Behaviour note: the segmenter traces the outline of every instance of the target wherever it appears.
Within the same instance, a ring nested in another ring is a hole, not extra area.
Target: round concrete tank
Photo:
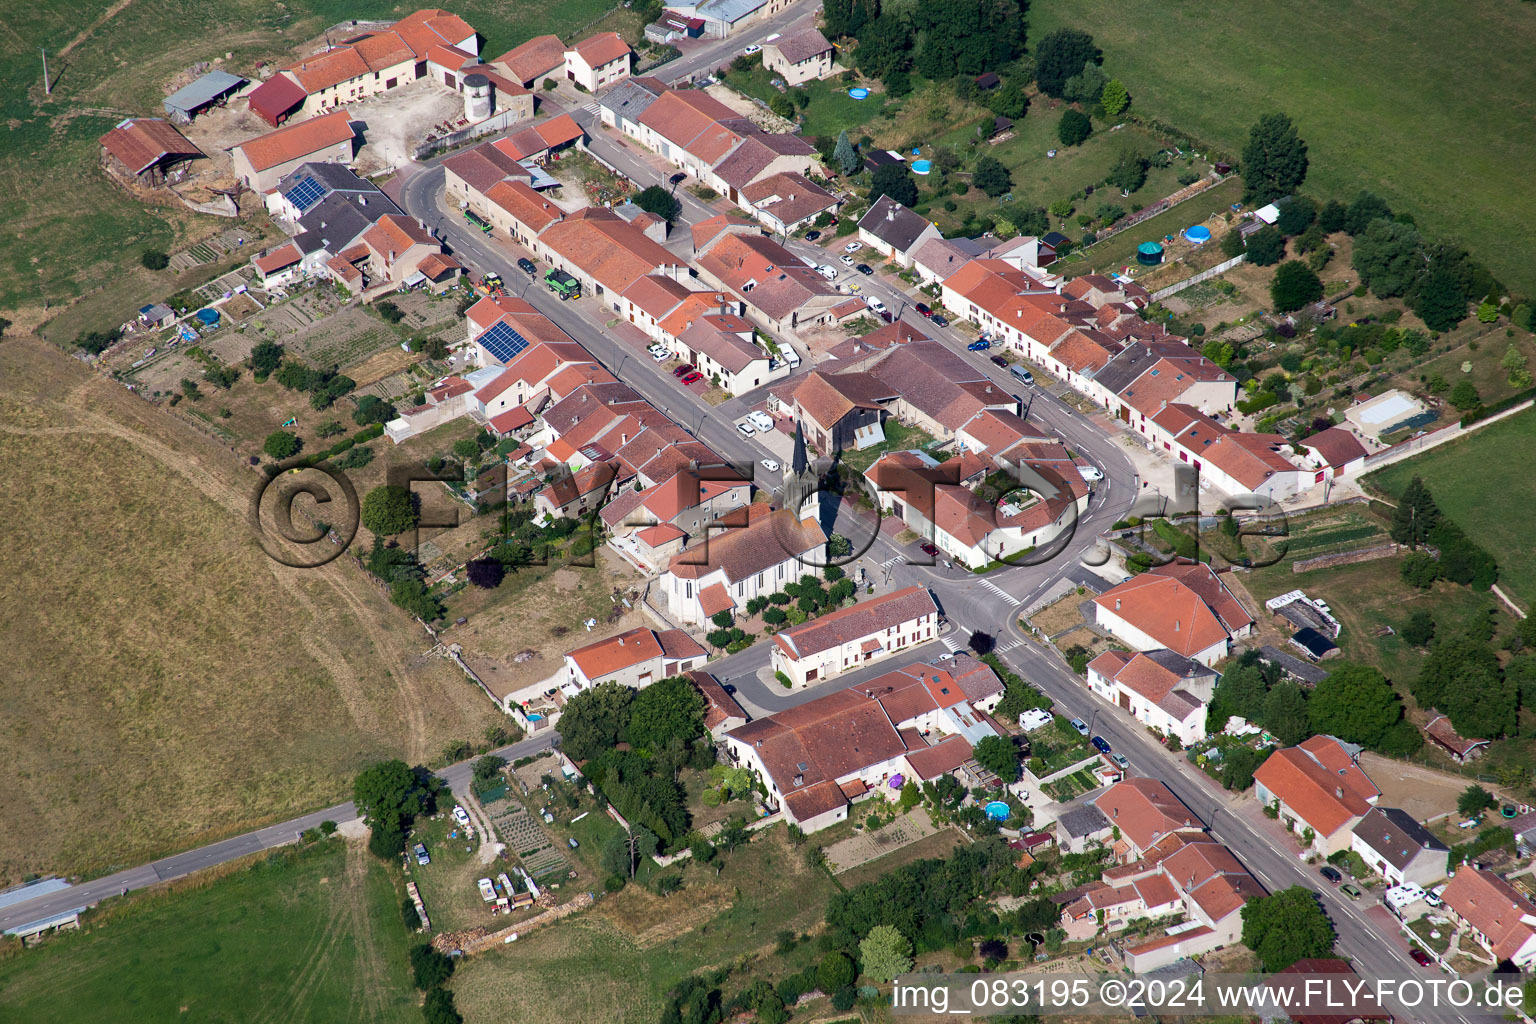
[[[489,79],[483,74],[473,73],[464,77],[462,84],[465,102],[465,117],[472,122],[478,122],[487,119],[492,115],[494,108],[493,90]]]

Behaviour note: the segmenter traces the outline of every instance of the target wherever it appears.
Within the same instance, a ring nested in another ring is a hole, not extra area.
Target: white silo
[[[463,89],[465,105],[465,117],[473,123],[485,120],[492,115],[494,107],[492,86],[485,74],[471,73],[463,78]]]

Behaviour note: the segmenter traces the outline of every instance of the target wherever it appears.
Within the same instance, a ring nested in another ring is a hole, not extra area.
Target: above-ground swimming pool
[[[848,90],[848,95],[855,100],[862,100],[868,97],[869,93],[868,89],[861,87],[853,87]]]
[[[985,808],[985,812],[989,818],[995,821],[1005,821],[1011,814],[1011,808],[1006,802],[1000,801],[994,801],[987,804]]]
[[[930,173],[931,167],[931,161],[924,159],[914,160],[911,164],[911,169],[915,174],[922,175],[926,175]]]
[[[1183,232],[1186,239],[1195,244],[1201,244],[1211,239],[1211,231],[1203,225],[1195,225],[1188,228]]]

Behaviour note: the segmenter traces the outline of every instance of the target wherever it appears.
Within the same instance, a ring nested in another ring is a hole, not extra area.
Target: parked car
[[[748,414],[748,420],[760,431],[766,432],[772,430],[774,426],[774,421],[767,413],[760,410],[756,410]]]
[[[673,370],[674,376],[681,378],[689,373],[694,372],[695,368],[692,364],[686,363],[678,367]]]
[[[743,49],[743,54],[748,55],[756,54],[761,51],[761,46],[757,44],[750,44]]]
[[[1342,883],[1343,877],[1341,873],[1336,868],[1326,865],[1321,867],[1319,872],[1321,876],[1335,885]]]
[[[413,852],[418,865],[425,866],[430,864],[430,858],[427,850],[423,844],[418,843],[413,846]]]
[[[806,233],[805,238],[805,242],[814,243],[821,237],[821,232],[818,230],[811,230]]]
[[[1114,752],[1111,756],[1111,761],[1118,767],[1124,770],[1129,768],[1129,764],[1128,759],[1122,754]]]
[[[846,266],[853,267],[856,261],[852,255],[845,254],[839,257],[839,261]]]
[[[736,424],[736,429],[745,437],[749,437],[754,436],[756,432],[754,427],[750,423],[743,421]]]
[[[768,472],[772,473],[780,471],[780,464],[771,459],[764,459],[761,462],[762,467]]]
[[[1069,724],[1084,737],[1088,736],[1089,732],[1088,724],[1077,718],[1070,719]]]
[[[687,172],[680,171],[671,175],[668,180],[671,185],[676,185],[685,180],[688,176]]]
[[[914,308],[917,313],[925,318],[931,318],[933,314],[932,308],[920,302],[915,304]]]
[[[1419,965],[1425,967],[1429,967],[1433,965],[1434,961],[1422,948],[1415,946],[1410,951],[1410,957]]]
[[[887,308],[881,300],[874,297],[867,298],[867,304],[870,310],[877,314],[882,314],[886,312]]]
[[[920,550],[931,557],[939,555],[939,549],[931,543],[926,541],[919,544]]]
[[[1007,359],[1000,355],[993,355],[989,357],[992,363],[1000,367],[1005,368],[1009,365]]]
[[[537,268],[535,264],[530,260],[526,258],[519,258],[517,262],[517,266],[531,277],[536,276]]]
[[[573,837],[567,839],[568,844],[571,849],[576,849],[579,845],[578,841]]]
[[[658,362],[665,361],[670,355],[669,351],[665,348],[659,345],[653,345],[647,350],[653,359]]]
[[[857,272],[863,275],[868,276],[874,273],[873,269],[869,265],[862,263],[858,263],[855,268]]]
[[[852,241],[844,246],[844,252],[849,254],[857,252],[863,248],[863,243],[858,241]]]
[[[456,805],[453,809],[452,816],[455,821],[462,826],[466,826],[470,824],[470,818],[466,810],[461,805]]]
[[[1443,904],[1443,899],[1435,892],[1431,891],[1425,893],[1422,898],[1427,905],[1432,908],[1440,908]]]
[[[1110,744],[1100,736],[1094,736],[1091,740],[1092,746],[1102,754],[1108,754],[1111,750]]]
[[[1033,386],[1035,382],[1032,373],[1027,369],[1017,365],[1010,367],[1010,372],[1019,380],[1026,385]]]
[[[942,327],[945,327],[949,324],[946,318],[939,314],[933,314],[930,318],[935,325]]]
[[[695,371],[686,374],[681,378],[681,382],[685,385],[691,385],[704,379],[703,375],[695,370]]]
[[[982,351],[990,349],[990,341],[983,338],[969,343],[967,347],[969,351]]]
[[[1340,891],[1347,897],[1353,901],[1357,901],[1361,898],[1362,894],[1361,890],[1352,884],[1347,883],[1340,886]]]

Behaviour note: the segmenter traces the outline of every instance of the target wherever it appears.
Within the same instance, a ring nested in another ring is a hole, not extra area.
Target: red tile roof
[[[1330,836],[1353,820],[1366,814],[1380,792],[1335,738],[1320,735],[1312,737],[1297,746],[1275,751],[1255,772],[1255,780],[1293,811],[1320,836]]]
[[[746,720],[748,716],[734,697],[730,695],[712,674],[702,670],[695,670],[688,673],[688,677],[693,681],[706,701],[704,723],[707,729],[712,730],[732,717]]]
[[[1225,585],[1218,574],[1207,563],[1175,561],[1166,564],[1152,567],[1147,574],[1175,579],[1194,592],[1217,616],[1229,632],[1237,633],[1254,624],[1255,620]]]
[[[1255,491],[1277,474],[1299,472],[1298,468],[1280,454],[1280,450],[1289,445],[1282,435],[1230,432],[1219,438],[1205,450],[1206,463],[1221,470],[1245,487]]]
[[[546,75],[553,77],[563,68],[565,47],[562,41],[555,35],[545,35],[532,38],[494,59],[491,63],[504,66],[515,78],[526,84]]]
[[[910,586],[883,596],[862,602],[777,633],[773,641],[792,659],[810,656],[864,637],[882,633],[887,629],[929,615],[937,615],[937,605],[925,586]]]
[[[1098,606],[1124,620],[1163,646],[1190,658],[1228,638],[1228,633],[1212,609],[1192,590],[1177,579],[1148,573],[1138,576],[1107,591],[1094,600]]]
[[[1502,878],[1490,871],[1463,864],[1458,869],[1442,895],[1445,904],[1475,929],[1486,937],[1493,953],[1501,959],[1513,957],[1536,933],[1536,905]]]
[[[276,126],[280,118],[302,104],[308,96],[303,87],[283,73],[277,73],[248,95],[248,107],[268,123]]]
[[[99,139],[100,144],[135,175],[168,157],[178,159],[201,157],[206,155],[166,120],[154,118],[136,118],[123,121]]]
[[[575,44],[572,48],[590,68],[595,69],[625,57],[633,51],[617,32],[602,32],[594,35]]]
[[[343,109],[286,126],[232,147],[244,153],[253,168],[258,172],[311,155],[354,138],[350,114]]]
[[[1335,426],[1326,429],[1302,440],[1303,446],[1314,449],[1330,467],[1339,468],[1366,455],[1366,449],[1354,435],[1346,429]]]
[[[708,617],[734,608],[735,604],[723,583],[717,583],[701,589],[699,596],[699,601],[701,609]]]
[[[438,8],[417,10],[394,24],[391,28],[405,39],[418,54],[422,54],[432,46],[439,44],[459,45],[476,36],[475,30],[457,15]]]
[[[497,181],[484,191],[486,200],[508,213],[512,218],[535,234],[539,234],[551,224],[563,219],[565,212],[522,180]]]
[[[301,260],[303,256],[296,244],[292,242],[287,242],[253,261],[258,270],[265,276],[293,265]]]
[[[1145,850],[1168,834],[1187,830],[1202,831],[1204,826],[1189,808],[1180,801],[1164,783],[1155,779],[1140,777],[1114,784],[1096,799],[1095,805],[1114,826],[1139,849]]]
[[[621,294],[641,278],[661,268],[679,265],[679,258],[609,210],[589,207],[553,224],[541,233],[540,240],[550,249],[600,283],[608,291]]]

